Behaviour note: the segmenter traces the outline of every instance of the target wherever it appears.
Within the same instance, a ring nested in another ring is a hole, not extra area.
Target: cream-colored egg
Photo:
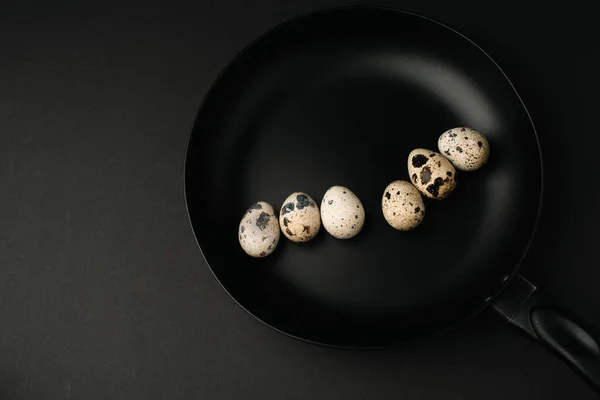
[[[321,204],[321,218],[323,226],[327,232],[337,239],[348,239],[357,235],[363,227],[365,220],[365,210],[360,200],[352,191],[345,187],[341,186],[334,186],[329,188],[323,197]]]
[[[382,210],[384,217],[390,226],[398,230],[404,231],[408,231],[413,229],[420,225],[424,218],[425,214],[425,205],[422,197],[416,187],[409,182],[401,180],[397,180],[389,184],[384,191],[382,198]]]
[[[464,127],[456,127],[445,132],[438,138],[438,145],[439,151],[451,161],[457,169],[464,171],[473,171],[478,169],[485,165],[488,160],[490,152],[490,148],[488,140],[479,132],[470,128]]]
[[[266,257],[274,251],[278,244],[280,236],[280,230],[277,217],[272,206],[264,201],[259,201],[248,208],[239,225],[238,234],[239,241],[242,248],[248,255],[258,258]]]
[[[409,155],[408,160],[408,170],[411,180],[414,185],[424,196],[434,199],[444,199],[453,192],[456,186],[456,170],[450,161],[439,153],[421,148],[413,150]]]
[[[292,241],[297,242],[306,242],[314,238],[317,234],[321,226],[321,222],[319,209],[316,203],[310,196],[305,193],[300,192],[296,192],[287,197],[281,209],[279,219],[281,229],[286,237]]]

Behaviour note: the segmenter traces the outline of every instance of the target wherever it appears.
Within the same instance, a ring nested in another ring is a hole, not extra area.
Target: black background
[[[322,348],[289,339],[260,324],[234,304],[204,265],[186,217],[182,180],[185,146],[193,116],[211,82],[233,56],[263,31],[298,14],[333,5],[353,4],[347,1],[254,1],[230,0],[181,3],[110,4],[106,2],[80,4],[5,2],[0,9],[0,356],[0,399],[335,399],[392,398],[415,399],[593,399],[596,395],[562,361],[509,326],[490,310],[457,329],[406,348],[372,352],[354,352]],[[483,47],[509,75],[530,111],[540,135],[547,177],[546,203],[540,229],[521,272],[560,303],[574,309],[596,327],[600,327],[600,273],[595,236],[600,219],[600,190],[597,183],[599,128],[596,94],[600,88],[593,13],[572,2],[561,5],[545,4],[543,9],[517,2],[488,3],[484,2],[380,1],[372,4],[395,6],[432,17],[455,28]]]

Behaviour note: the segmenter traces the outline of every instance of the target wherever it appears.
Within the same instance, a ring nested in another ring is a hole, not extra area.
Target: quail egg
[[[248,208],[239,225],[238,232],[239,242],[242,248],[248,255],[258,258],[266,257],[274,251],[278,244],[280,236],[280,230],[277,217],[272,206],[264,201],[259,201]]]
[[[411,180],[414,185],[424,196],[434,199],[444,199],[453,192],[456,186],[456,172],[454,167],[450,161],[440,154],[423,148],[414,149],[409,155],[408,160],[408,170]]]
[[[365,220],[365,210],[360,200],[352,191],[345,187],[341,186],[334,186],[329,188],[323,197],[321,204],[321,218],[323,226],[327,232],[337,239],[348,239],[357,235],[363,227]]]
[[[413,229],[420,225],[424,218],[425,214],[425,205],[421,195],[414,185],[409,182],[401,180],[396,180],[386,187],[382,197],[382,210],[384,217],[390,226],[401,231],[408,231]]]
[[[438,140],[438,145],[439,151],[451,161],[457,169],[464,171],[473,171],[478,169],[485,165],[488,160],[490,152],[489,141],[480,133],[473,129],[465,127],[459,127],[448,130],[441,135]]]
[[[309,241],[315,237],[320,229],[321,223],[319,208],[314,200],[310,196],[305,193],[299,192],[295,192],[286,198],[281,209],[279,219],[281,229],[286,237],[294,242],[305,242]]]

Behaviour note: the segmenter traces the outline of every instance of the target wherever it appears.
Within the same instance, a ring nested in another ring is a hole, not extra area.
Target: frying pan
[[[543,187],[542,159],[537,135],[526,108],[503,71],[483,50],[459,33],[433,20],[407,12],[373,7],[346,7],[322,10],[290,20],[270,30],[248,46],[225,68],[208,92],[198,112],[189,139],[185,165],[185,192],[190,222],[206,262],[222,286],[241,307],[267,325],[283,333],[313,343],[346,348],[375,348],[404,343],[456,325],[492,305],[511,322],[562,356],[597,389],[600,385],[600,351],[588,327],[543,298],[532,284],[517,273],[532,238],[540,212]],[[262,200],[279,209],[283,200],[294,191],[308,192],[317,202],[332,185],[348,186],[362,201],[366,211],[366,224],[358,236],[349,240],[336,239],[322,231],[309,243],[296,244],[282,237],[275,252],[262,260],[248,257],[238,245],[237,224],[249,205]],[[458,173],[456,191],[445,200],[426,200],[425,222],[411,232],[392,230],[381,214],[381,195],[388,183],[398,179],[408,180],[407,157],[412,148],[437,149],[437,139],[447,128],[471,127],[485,134],[491,145],[491,157],[479,171]]]

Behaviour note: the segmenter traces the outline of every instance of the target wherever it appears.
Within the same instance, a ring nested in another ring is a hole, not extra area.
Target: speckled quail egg
[[[409,182],[401,180],[396,180],[386,187],[382,197],[382,210],[384,217],[390,226],[401,231],[408,231],[413,229],[420,225],[424,218],[425,214],[425,205],[421,195],[414,185]]]
[[[306,242],[314,238],[320,229],[321,223],[319,208],[314,200],[310,196],[305,193],[299,192],[295,192],[288,197],[284,202],[280,212],[279,220],[281,229],[286,237],[294,242]]]
[[[409,155],[408,160],[408,169],[409,175],[413,184],[421,193],[429,198],[436,199],[444,199],[453,192],[456,186],[456,172],[454,167],[450,161],[440,154],[423,148],[414,149]]]
[[[473,171],[478,169],[485,165],[488,160],[490,152],[490,147],[486,138],[479,132],[470,128],[464,127],[459,127],[448,130],[441,135],[438,140],[438,145],[439,151],[451,161],[457,169],[464,171]]]
[[[352,191],[345,187],[341,186],[333,186],[326,191],[321,203],[321,218],[323,226],[327,232],[337,239],[348,239],[357,235],[363,227],[365,220],[365,210],[360,200]]]
[[[280,230],[277,217],[272,206],[264,201],[259,201],[248,208],[239,225],[238,234],[239,241],[242,248],[248,255],[258,258],[266,257],[274,251],[278,244],[280,236]]]

